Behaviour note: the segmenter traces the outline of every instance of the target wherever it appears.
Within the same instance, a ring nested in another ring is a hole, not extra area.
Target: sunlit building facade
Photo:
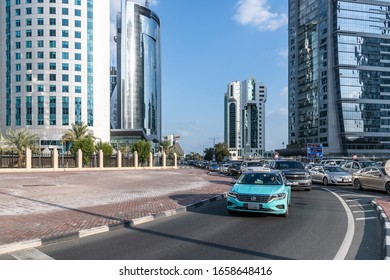
[[[382,156],[390,153],[390,1],[369,1],[289,0],[289,147],[303,147],[308,143],[323,143],[324,155],[335,156]]]
[[[118,75],[116,93],[111,95],[111,103],[115,108],[115,116],[111,115],[111,138],[112,142],[121,145],[131,144],[139,139],[145,139],[149,141],[157,142],[161,141],[161,63],[160,40],[160,21],[157,15],[147,7],[147,4],[142,5],[142,1],[126,0],[122,0],[121,11],[117,18],[117,33],[116,37],[117,49],[117,71]]]
[[[229,151],[232,158],[253,157],[262,157],[265,150],[265,104],[267,97],[267,89],[264,84],[252,78],[244,81],[237,81],[229,83],[225,95],[225,124],[224,141],[227,145]]]
[[[62,149],[60,139],[66,130],[70,128],[72,123],[85,123],[93,134],[103,141],[110,141],[109,118],[110,115],[109,100],[110,85],[109,80],[110,47],[109,42],[110,35],[109,1],[77,0],[1,0],[0,14],[0,126],[3,136],[10,129],[27,129],[39,137],[41,147]]]

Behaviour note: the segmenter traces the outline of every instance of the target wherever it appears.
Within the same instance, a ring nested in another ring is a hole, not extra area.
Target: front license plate
[[[260,204],[253,204],[249,203],[248,205],[248,209],[251,210],[258,210],[262,208],[262,205]]]

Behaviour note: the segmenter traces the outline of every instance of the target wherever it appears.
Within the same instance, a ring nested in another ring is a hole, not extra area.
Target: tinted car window
[[[287,162],[276,162],[275,164],[275,168],[278,169],[304,169],[304,166],[299,162],[292,161],[290,162],[285,161]]]

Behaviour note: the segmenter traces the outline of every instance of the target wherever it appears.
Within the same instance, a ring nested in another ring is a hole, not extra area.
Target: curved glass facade
[[[382,155],[384,150],[390,150],[390,1],[353,1],[331,1],[289,0],[290,16],[289,57],[290,61],[289,76],[290,85],[289,104],[289,136],[291,144],[322,143],[329,154],[347,156],[355,154],[362,155]]]
[[[160,41],[160,21],[157,15],[147,8],[139,5],[129,0],[122,0],[122,11],[118,21],[118,32],[117,36],[118,52],[118,79],[117,106],[117,114],[112,119],[111,127],[114,129],[125,130],[142,130],[148,140],[161,141],[161,64]]]

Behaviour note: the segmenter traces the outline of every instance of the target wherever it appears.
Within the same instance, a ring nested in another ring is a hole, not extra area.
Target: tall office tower
[[[1,132],[5,135],[7,129],[26,129],[38,135],[41,140],[41,147],[63,149],[59,139],[72,123],[86,123],[96,137],[108,142],[110,138],[109,123],[109,94],[110,88],[109,69],[109,1],[77,0],[6,0],[1,2],[0,11],[0,120]]]
[[[230,153],[233,158],[256,156],[260,157],[264,155],[265,147],[265,104],[267,97],[267,89],[265,85],[252,78],[244,81],[237,81],[229,83],[227,87],[227,92],[225,95],[225,128],[224,137]]]
[[[305,147],[307,143],[323,143],[323,153],[332,156],[345,156],[358,155],[372,156],[389,154],[390,148],[390,0],[380,1],[349,0],[340,1],[318,0],[289,0],[289,147]]]
[[[111,142],[119,145],[124,145],[133,143],[141,139],[145,139],[149,141],[157,142],[161,141],[161,64],[160,41],[160,21],[157,15],[149,9],[146,4],[141,4],[142,1],[128,0],[122,0],[121,11],[117,18],[117,34],[115,38],[117,45],[117,66],[118,74],[116,95],[112,96],[111,103],[116,104],[116,116],[112,117],[111,128]]]

